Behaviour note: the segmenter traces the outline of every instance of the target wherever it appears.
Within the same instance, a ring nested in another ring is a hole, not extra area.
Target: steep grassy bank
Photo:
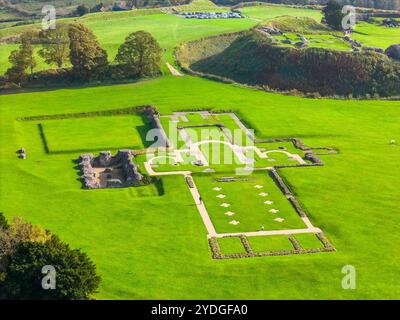
[[[259,31],[251,31],[239,35],[217,37],[190,42],[179,51],[178,56],[183,66],[187,65],[193,70],[201,73],[214,75],[224,78],[228,78],[240,83],[263,86],[281,90],[297,90],[310,93],[318,93],[322,95],[345,95],[364,96],[368,95],[385,96],[394,96],[400,94],[400,64],[381,54],[366,52],[355,53],[329,50],[319,48],[297,49],[273,45],[269,37]]]

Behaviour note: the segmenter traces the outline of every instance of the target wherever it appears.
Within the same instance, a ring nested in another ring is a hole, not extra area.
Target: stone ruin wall
[[[143,112],[150,120],[154,128],[159,130],[160,134],[160,138],[157,142],[157,145],[163,147],[169,148],[172,146],[171,145],[165,132],[160,121],[160,117],[159,113],[154,106],[147,106],[143,108]]]
[[[125,181],[112,181],[108,187],[126,187],[139,185],[143,178],[143,176],[139,171],[138,166],[133,162],[134,155],[132,150],[119,150],[116,156],[112,156],[111,151],[102,151],[97,158],[92,154],[84,154],[79,157],[79,166],[82,174],[81,178],[84,188],[89,189],[96,189],[101,188],[100,184],[95,172],[94,168],[104,168],[117,166],[121,167],[126,178]]]

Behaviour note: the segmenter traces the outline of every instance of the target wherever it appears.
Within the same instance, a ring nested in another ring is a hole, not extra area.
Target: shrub
[[[86,254],[81,252],[80,250],[72,249],[66,244],[58,239],[55,235],[51,239],[43,243],[37,242],[25,242],[18,245],[9,265],[5,271],[5,276],[3,284],[3,298],[8,299],[41,299],[45,300],[52,299],[58,299],[79,300],[90,299],[92,294],[95,293],[100,282],[100,278],[96,273],[96,267]],[[56,288],[53,290],[43,290],[41,282],[43,277],[42,268],[47,265],[55,266],[56,274]]]

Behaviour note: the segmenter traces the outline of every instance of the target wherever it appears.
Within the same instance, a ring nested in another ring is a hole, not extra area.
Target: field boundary
[[[323,232],[314,233],[316,237],[321,243],[323,246],[323,248],[318,248],[306,249],[302,248],[299,242],[290,233],[287,238],[292,245],[294,249],[288,250],[255,251],[248,240],[248,237],[245,235],[231,236],[227,236],[219,239],[230,238],[239,238],[243,246],[245,252],[238,253],[224,254],[221,250],[217,237],[210,237],[208,240],[209,245],[212,254],[212,258],[217,260],[226,259],[253,258],[252,257],[280,256],[288,255],[305,254],[328,252],[336,252],[336,250],[329,241],[326,237]]]
[[[139,114],[142,108],[150,107],[150,105],[141,105],[143,106],[128,107],[126,108],[112,109],[100,111],[83,112],[73,113],[69,113],[49,115],[43,115],[23,117],[16,118],[17,121],[35,121],[54,120],[58,120],[80,118],[99,117],[114,116],[135,114]]]

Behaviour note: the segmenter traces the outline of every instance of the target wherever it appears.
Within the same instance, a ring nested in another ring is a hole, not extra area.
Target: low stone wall
[[[222,259],[222,256],[220,248],[216,237],[212,237],[208,239],[209,245],[211,249],[213,259]]]
[[[246,251],[247,255],[247,256],[252,257],[254,257],[254,253],[252,248],[246,236],[242,235],[241,234],[240,239]]]
[[[277,138],[275,139],[259,139],[255,140],[255,143],[263,143],[286,142],[292,142],[295,147],[305,152],[305,159],[312,162],[311,164],[302,164],[282,165],[274,166],[274,168],[280,169],[278,168],[299,167],[320,166],[324,165],[323,161],[317,156],[316,150],[323,150],[328,151],[327,154],[335,154],[339,152],[336,149],[328,147],[310,147],[304,144],[300,139],[294,138]]]
[[[319,165],[323,165],[323,163],[312,151],[310,152],[306,152],[305,157],[305,159],[310,161],[314,163],[312,164]]]
[[[300,139],[296,138],[277,138],[273,139],[257,139],[256,138],[255,143],[263,143],[284,142],[292,142],[295,147],[303,151],[321,150],[325,150],[330,152],[331,153],[338,153],[336,152],[338,151],[333,148],[327,147],[310,147],[303,143]]]
[[[159,147],[165,147],[170,149],[171,145],[165,132],[160,121],[160,115],[156,108],[153,106],[144,106],[146,107],[141,108],[141,112],[147,116],[151,122],[154,128],[159,130],[160,135],[160,139],[157,142],[157,143]]]
[[[215,124],[207,124],[191,125],[181,126],[177,126],[177,129],[194,128],[208,127],[212,127],[225,128],[225,126],[226,125],[217,123]]]
[[[213,259],[228,259],[249,258],[254,257],[277,256],[297,254],[305,254],[327,252],[333,252],[337,250],[335,249],[324,235],[323,233],[318,233],[314,235],[316,235],[323,245],[323,248],[303,249],[299,243],[294,237],[293,235],[288,235],[288,239],[291,243],[294,249],[284,250],[271,251],[259,252],[254,252],[246,236],[245,235],[233,236],[226,236],[229,237],[239,237],[243,245],[246,252],[229,254],[223,254],[218,243],[218,239],[216,237],[212,237],[208,239]]]
[[[305,212],[295,197],[289,189],[282,178],[281,178],[276,170],[277,169],[273,169],[269,171],[270,175],[275,182],[281,190],[285,195],[299,216],[303,218],[307,216]]]
[[[278,186],[281,190],[286,196],[293,196],[291,192],[284,182],[282,178],[280,177],[278,173],[275,169],[270,169],[272,170],[269,170],[270,175],[275,182],[276,182]]]
[[[292,195],[287,197],[289,198],[288,199],[291,204],[300,217],[304,218],[305,216],[306,218],[306,214],[299,203],[298,202],[296,198]]]
[[[93,189],[100,188],[100,185],[96,178],[95,173],[93,169],[93,161],[94,157],[93,154],[85,154],[80,156],[79,160],[79,164],[81,172],[81,178],[83,185],[84,188],[89,189]]]
[[[289,236],[288,239],[292,244],[295,249],[295,250],[299,251],[303,249],[302,248],[298,242],[293,236]]]
[[[323,243],[324,247],[324,251],[337,251],[322,232],[316,234],[317,238]]]

